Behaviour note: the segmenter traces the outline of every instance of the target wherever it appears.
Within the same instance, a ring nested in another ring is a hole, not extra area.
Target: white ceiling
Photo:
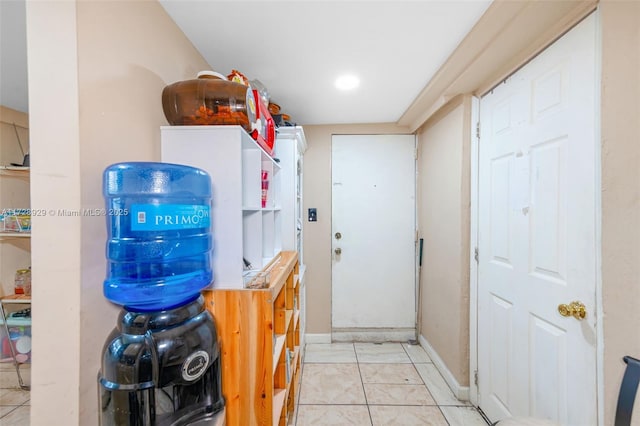
[[[28,112],[27,69],[27,57],[25,13],[25,0],[0,0],[0,104],[19,111]]]
[[[299,124],[371,123],[396,122],[488,7],[491,0],[353,1],[244,1],[160,0],[164,8],[214,69],[225,74],[236,68],[250,79],[259,79],[267,88],[274,101]],[[340,92],[334,86],[335,79],[344,72],[360,75],[361,85],[351,92]]]
[[[269,90],[272,101],[276,103],[299,124],[375,123],[396,122],[488,7],[492,0],[331,1],[297,0],[281,1],[160,0],[161,4],[215,71],[227,74],[233,69],[239,70],[249,78],[260,80]],[[0,0],[1,34],[0,104],[27,112],[26,41],[24,23],[24,0]],[[341,73],[356,73],[362,81],[354,91],[340,92],[334,86],[334,81]]]

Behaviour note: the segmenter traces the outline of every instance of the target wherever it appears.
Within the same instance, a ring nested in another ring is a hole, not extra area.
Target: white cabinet
[[[161,157],[163,162],[188,165],[202,169],[211,175],[213,193],[212,208],[213,258],[214,288],[243,288],[246,277],[251,274],[244,265],[249,264],[253,270],[260,270],[272,260],[282,249],[282,219],[280,189],[280,166],[239,126],[166,126],[161,128]],[[263,173],[267,178],[266,198],[263,205]]]
[[[299,331],[300,335],[300,346],[304,354],[306,325],[306,295],[305,274],[306,268],[304,264],[303,249],[303,155],[308,146],[302,126],[294,127],[278,127],[277,132],[277,137],[275,145],[275,157],[279,159],[281,168],[281,202],[282,244],[283,250],[298,251],[300,289],[299,290],[299,301],[301,310]]]
[[[303,167],[303,155],[307,145],[305,135],[302,127],[278,127],[277,132],[277,137],[275,145],[275,157],[280,160],[281,173],[282,225],[282,246],[284,250],[293,250],[298,252],[299,263],[302,269],[304,264],[302,239],[303,235],[302,179]]]

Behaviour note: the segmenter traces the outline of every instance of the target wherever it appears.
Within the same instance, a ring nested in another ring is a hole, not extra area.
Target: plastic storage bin
[[[7,316],[7,324],[9,331],[9,337],[6,332],[4,324],[0,318],[0,362],[13,362],[10,345],[12,345],[16,356],[16,360],[20,363],[30,362],[31,358],[31,317],[16,317],[16,312]]]
[[[24,214],[7,213],[5,214],[0,214],[0,232],[23,232],[28,233],[31,229],[31,219],[30,215]]]

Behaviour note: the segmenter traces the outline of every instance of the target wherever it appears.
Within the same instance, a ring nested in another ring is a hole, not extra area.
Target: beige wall
[[[461,386],[469,385],[469,241],[470,197],[469,189],[470,163],[470,97],[460,96],[454,99],[429,120],[418,133],[418,186],[417,191],[419,236],[424,239],[421,277],[422,301],[420,333],[429,343]]]
[[[308,147],[304,155],[303,213],[304,217],[304,259],[307,269],[305,278],[307,291],[307,324],[306,332],[312,334],[331,334],[331,194],[331,139],[333,134],[408,134],[408,129],[391,124],[363,125],[304,126]],[[307,222],[306,217],[307,208],[317,208],[318,222]]]
[[[30,132],[31,146],[31,207],[35,209],[54,209],[59,206],[77,210],[80,206],[79,125],[75,2],[26,2]],[[33,325],[32,330],[31,425],[53,424],[53,419],[61,424],[79,424],[80,397],[79,392],[81,358],[80,281],[81,258],[80,253],[81,228],[79,218],[67,218],[63,220],[52,215],[32,217],[32,295]],[[87,404],[96,404],[86,395]]]
[[[604,320],[604,375],[605,405],[604,424],[613,424],[616,403],[624,367],[621,357],[625,355],[640,357],[640,93],[640,2],[602,1],[600,5],[602,30],[601,132],[602,140],[602,191],[602,285]],[[637,400],[633,423],[640,426],[640,408]]]
[[[195,76],[196,72],[209,67],[157,2],[81,1],[77,2],[39,2],[27,5],[32,131],[34,166],[33,192],[32,203],[42,208],[57,209],[101,208],[105,204],[101,194],[102,172],[107,165],[119,161],[160,160],[159,126],[167,124],[162,112],[161,91],[165,85]],[[118,309],[102,296],[102,282],[105,277],[105,254],[106,221],[104,217],[64,218],[47,217],[34,224],[34,238],[33,263],[40,292],[34,293],[34,352],[32,403],[32,425],[65,424],[98,424],[98,392],[97,380],[103,343],[116,322]]]

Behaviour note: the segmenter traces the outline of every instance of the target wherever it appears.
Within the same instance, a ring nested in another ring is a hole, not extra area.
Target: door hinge
[[[474,383],[477,387],[479,382],[478,377],[478,370],[475,370],[474,373]]]
[[[476,137],[479,141],[480,137],[480,124],[479,120],[476,124]]]
[[[479,261],[479,251],[477,247],[474,250],[474,258],[477,264]]]

